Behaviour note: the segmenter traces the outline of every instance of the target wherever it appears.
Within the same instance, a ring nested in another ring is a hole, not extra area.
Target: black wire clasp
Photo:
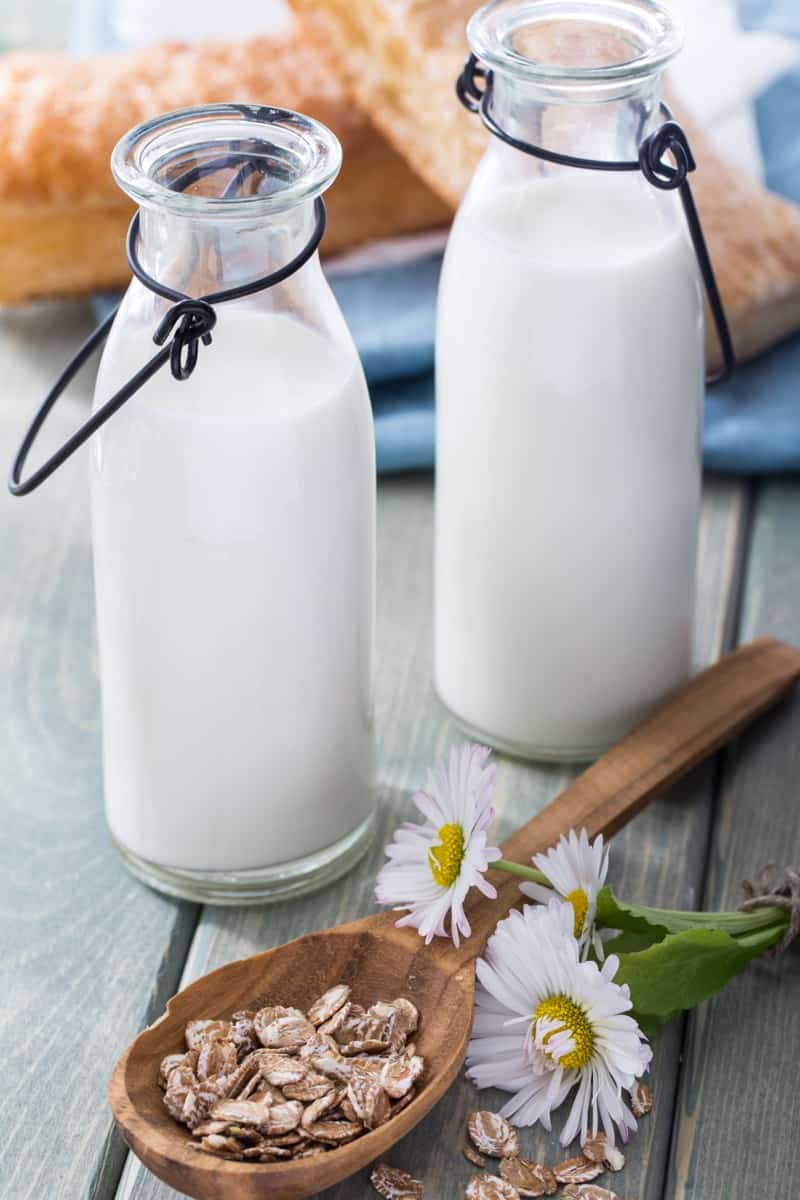
[[[154,333],[153,340],[157,346],[163,346],[171,334],[170,364],[171,372],[176,380],[183,381],[189,378],[197,364],[199,340],[208,347],[212,341],[211,331],[216,323],[216,312],[210,304],[201,299],[188,298],[174,304],[167,312]]]
[[[491,111],[493,73],[482,66],[474,54],[470,54],[456,83],[456,93],[463,106],[473,113],[478,113],[487,129],[500,140],[521,152],[551,163],[583,169],[616,172],[641,172],[651,185],[661,190],[678,190],[715,327],[722,355],[721,371],[707,377],[707,384],[712,385],[726,381],[735,370],[736,360],[729,325],[688,177],[697,166],[684,130],[673,118],[667,106],[662,103],[661,109],[666,121],[642,141],[637,160],[610,161],[571,156],[546,149],[513,137],[497,123]]]
[[[23,480],[22,473],[28,456],[52,408],[83,365],[108,336],[119,306],[92,332],[58,377],[35,414],[19,446],[10,471],[8,487],[13,496],[24,496],[35,490],[159,371],[168,363],[175,381],[186,381],[197,366],[199,343],[209,347],[217,320],[216,305],[253,294],[281,283],[301,268],[317,251],[326,228],[326,209],[321,196],[315,200],[315,225],[309,240],[293,259],[273,272],[248,283],[197,298],[188,296],[159,282],[145,271],[138,258],[139,213],[135,215],[129,227],[126,246],[128,261],[134,276],[151,291],[172,302],[153,335],[153,340],[161,349],[147,362],[37,469]],[[242,160],[242,154],[228,154],[222,158],[189,170],[172,185],[179,191],[199,177],[234,165],[238,168],[224,195],[232,195],[252,174],[261,170],[260,164]]]
[[[696,170],[696,163],[683,128],[674,119],[669,119],[657,130],[644,139],[641,144],[639,154],[639,166],[647,181],[654,186],[663,190],[673,190],[682,186],[690,172]],[[672,154],[676,165],[665,161],[665,155]]]

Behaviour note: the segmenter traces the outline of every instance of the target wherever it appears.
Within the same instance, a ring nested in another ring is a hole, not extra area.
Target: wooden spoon
[[[443,938],[426,947],[413,929],[397,929],[393,913],[377,914],[337,928],[304,936],[284,945],[222,967],[192,983],[169,1002],[164,1015],[135,1039],[114,1069],[109,1091],[110,1105],[124,1139],[149,1169],[175,1189],[199,1200],[299,1200],[336,1184],[385,1153],[426,1115],[458,1075],[470,1033],[475,978],[474,963],[498,921],[521,899],[516,879],[495,871],[496,901],[478,897],[467,907],[474,935],[458,950]],[[228,1018],[235,1010],[277,1003],[306,1009],[325,989],[341,981],[351,985],[359,1004],[404,995],[413,1000],[421,1014],[416,1046],[426,1061],[425,1082],[415,1099],[385,1125],[339,1148],[314,1157],[265,1165],[229,1161],[194,1149],[188,1132],[166,1114],[158,1081],[159,1062],[166,1054],[183,1050],[183,1030],[190,1018]],[[590,836],[614,834],[646,804],[777,701],[800,676],[800,650],[764,638],[732,653],[682,687],[652,716],[590,768],[503,845],[503,857],[525,863],[571,828],[585,827]]]

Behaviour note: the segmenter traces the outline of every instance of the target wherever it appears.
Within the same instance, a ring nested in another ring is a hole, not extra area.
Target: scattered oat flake
[[[245,1055],[256,1049],[259,1044],[255,1031],[254,1024],[255,1012],[251,1010],[242,1010],[233,1014],[231,1021],[232,1030],[231,1037],[240,1055]]]
[[[342,1007],[323,1023],[318,1026],[318,1033],[321,1035],[333,1035],[344,1025],[348,1018],[350,1006],[349,1003],[345,1003]]]
[[[400,1016],[407,1033],[411,1033],[415,1032],[418,1026],[419,1018],[419,1012],[415,1005],[406,998],[402,997],[395,1000],[391,1003]]]
[[[275,1136],[270,1136],[263,1139],[264,1145],[271,1148],[279,1146],[295,1146],[306,1140],[300,1132],[296,1130],[286,1134]]]
[[[307,1062],[298,1058],[276,1050],[261,1049],[253,1052],[251,1061],[256,1065],[260,1073],[267,1082],[276,1087],[300,1082],[307,1074],[310,1068]]]
[[[394,1116],[401,1111],[411,1103],[417,1094],[416,1089],[412,1087],[402,1099],[391,1105],[391,1115]]]
[[[539,1197],[549,1194],[553,1194],[556,1190],[556,1182],[552,1173],[541,1163],[519,1157],[507,1157],[501,1160],[499,1171],[502,1178],[513,1185],[523,1197]]]
[[[592,1162],[582,1156],[577,1156],[563,1161],[552,1168],[555,1179],[559,1182],[565,1184],[574,1183],[578,1184],[589,1182],[598,1177],[605,1169],[603,1163]]]
[[[319,1099],[335,1089],[335,1081],[311,1069],[303,1080],[297,1083],[283,1085],[282,1090],[284,1096],[288,1099],[295,1099],[307,1104]]]
[[[587,1139],[581,1148],[585,1158],[594,1163],[603,1163],[610,1171],[621,1171],[625,1164],[624,1154],[601,1132],[594,1136]]]
[[[265,1083],[260,1075],[256,1075],[241,1092],[237,1099],[249,1099],[261,1101],[265,1101],[270,1104],[275,1105],[283,1103],[285,1095],[281,1089]]]
[[[384,1089],[392,1099],[401,1099],[413,1086],[421,1076],[424,1070],[424,1060],[418,1055],[401,1054],[398,1058],[388,1060],[382,1068],[381,1075],[381,1083]]]
[[[479,1177],[473,1177],[467,1187],[465,1195],[468,1200],[520,1200],[520,1194],[514,1186],[498,1176],[486,1174]]]
[[[469,1135],[476,1148],[482,1153],[494,1158],[511,1157],[519,1154],[519,1142],[517,1133],[505,1118],[497,1114],[484,1110],[469,1113],[467,1124]]]
[[[544,1194],[548,1196],[554,1195],[558,1189],[558,1184],[552,1170],[541,1163],[530,1160],[525,1160],[526,1164],[531,1170],[542,1182],[544,1189]]]
[[[194,1052],[194,1059],[190,1062],[190,1054],[193,1052],[183,1053],[171,1054],[162,1059],[159,1071],[159,1082],[161,1087],[166,1089],[171,1073],[179,1068],[188,1067],[193,1074],[197,1061],[198,1055]]]
[[[388,1040],[372,1038],[366,1038],[362,1039],[354,1039],[341,1045],[341,1053],[347,1056],[351,1056],[374,1053],[381,1054],[390,1049],[390,1044]]]
[[[315,1026],[320,1025],[327,1021],[349,1001],[351,990],[348,985],[341,983],[329,989],[317,1000],[310,1007],[307,1014],[308,1020]]]
[[[242,1157],[245,1161],[272,1162],[282,1159],[290,1159],[294,1156],[291,1150],[285,1148],[261,1144],[248,1147],[242,1153]]]
[[[243,1148],[241,1142],[232,1137],[227,1137],[220,1135],[212,1134],[206,1136],[201,1143],[204,1148],[211,1149],[220,1154],[231,1154],[236,1155],[241,1153]]]
[[[297,1050],[317,1031],[299,1010],[289,1009],[282,1012],[269,1021],[261,1020],[262,1013],[257,1014],[254,1024],[258,1037],[264,1046],[271,1049]]]
[[[229,1123],[224,1120],[214,1120],[205,1122],[197,1126],[193,1132],[196,1137],[202,1137],[213,1134],[221,1134],[226,1132],[229,1128]]]
[[[188,1050],[199,1050],[205,1041],[231,1037],[231,1025],[229,1021],[209,1020],[194,1020],[187,1024],[185,1030],[185,1039]]]
[[[347,1097],[357,1119],[362,1122],[367,1129],[375,1129],[389,1118],[391,1110],[389,1097],[379,1082],[366,1076],[355,1074],[348,1083]]]
[[[423,1184],[404,1171],[384,1163],[378,1163],[373,1170],[370,1177],[373,1188],[386,1200],[421,1200],[424,1195],[424,1189]]]
[[[605,1160],[608,1144],[605,1133],[599,1133],[586,1139],[581,1148],[584,1157],[590,1161],[596,1163],[601,1163]]]
[[[352,1140],[362,1134],[364,1130],[361,1123],[342,1120],[332,1120],[328,1121],[319,1121],[311,1125],[304,1127],[307,1134],[316,1141],[338,1145]]]
[[[486,1161],[483,1156],[478,1153],[468,1142],[463,1148],[463,1153],[466,1159],[474,1165],[482,1169],[486,1166]]]
[[[609,1143],[604,1159],[605,1166],[614,1173],[620,1171],[624,1168],[625,1162],[625,1155],[617,1148]]]
[[[345,1094],[342,1089],[335,1089],[330,1091],[310,1104],[303,1113],[301,1121],[302,1127],[307,1130],[309,1126],[314,1124],[322,1117],[338,1106]]]
[[[564,1188],[561,1194],[561,1200],[619,1200],[617,1194],[610,1190],[591,1183],[571,1184]]]
[[[636,1080],[631,1090],[631,1105],[634,1115],[639,1118],[649,1113],[653,1105],[653,1093],[651,1088],[645,1083],[640,1080]]]

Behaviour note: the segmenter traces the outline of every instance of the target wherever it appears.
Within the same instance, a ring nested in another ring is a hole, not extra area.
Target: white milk
[[[690,672],[696,545],[700,495],[700,432],[704,328],[696,265],[672,195],[666,199],[642,181],[573,170],[553,179],[534,179],[468,196],[451,235],[441,282],[437,344],[437,454],[435,676],[440,697],[461,720],[494,744],[532,756],[584,757],[616,740]]]
[[[102,679],[105,788],[108,818],[114,837],[136,854],[155,863],[199,870],[241,870],[288,862],[327,847],[353,831],[370,813],[371,648],[373,627],[374,451],[369,405],[361,369],[316,332],[288,316],[249,311],[242,305],[220,305],[213,346],[203,347],[192,379],[177,384],[165,368],[107,424],[94,442],[92,481],[96,585]],[[96,394],[103,399],[155,349],[145,333],[130,340],[112,339],[101,367]]]

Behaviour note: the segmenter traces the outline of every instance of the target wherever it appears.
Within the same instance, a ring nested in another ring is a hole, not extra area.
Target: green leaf
[[[600,927],[647,935],[657,934],[657,940],[661,940],[670,930],[662,920],[646,913],[644,909],[618,900],[609,886],[605,886],[598,893],[595,923]]]
[[[721,928],[734,935],[750,933],[763,928],[786,924],[785,912],[777,908],[767,908],[750,912],[713,912],[669,910],[631,904],[618,899],[607,886],[598,893],[596,922],[601,927],[639,933],[659,931],[658,941],[668,933],[675,933],[698,928]]]
[[[629,984],[635,1014],[647,1023],[665,1020],[679,1012],[693,1007],[717,992],[736,975],[763,946],[744,946],[722,929],[693,929],[669,935],[644,950],[621,954],[615,982]]]
[[[641,951],[662,940],[666,935],[664,930],[654,927],[646,931],[624,931],[604,943],[605,956],[612,954],[621,955]]]

